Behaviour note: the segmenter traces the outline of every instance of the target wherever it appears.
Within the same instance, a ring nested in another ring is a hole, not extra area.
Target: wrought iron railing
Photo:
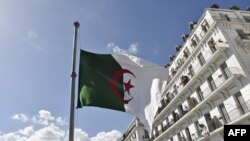
[[[186,83],[183,87],[183,85],[178,87],[177,91],[175,90],[174,92],[167,94],[170,95],[174,95],[170,97],[168,97],[168,102],[165,107],[160,107],[157,112],[155,116],[155,118],[161,113],[168,104],[169,103],[173,100],[176,96],[177,95],[183,91],[183,90],[186,86]],[[193,74],[195,75],[191,77],[189,81],[192,81],[192,77],[193,77],[198,74],[201,69],[205,67],[203,66],[202,66],[198,63],[193,67],[195,72],[197,73]],[[210,57],[208,58],[207,59],[205,63],[205,64],[212,61],[211,60],[211,59],[214,55],[215,54],[220,50],[218,49],[216,51],[212,53],[212,51]],[[220,44],[216,44],[217,48],[219,48],[222,46]]]
[[[211,91],[209,87],[205,88],[202,92],[202,96],[203,94],[204,99],[208,97],[211,93]]]
[[[129,128],[118,140],[119,141],[123,141],[129,136],[127,135],[131,135],[130,134],[136,126],[136,123],[135,122],[133,123],[132,124]]]
[[[213,16],[213,19],[217,21],[221,21],[234,22],[245,22],[244,19],[232,17],[227,17],[217,16]]]
[[[242,116],[242,114],[250,112],[250,100],[249,100],[245,102],[237,106],[237,107],[232,110],[228,112],[228,116],[229,116],[231,122],[237,119]]]
[[[228,80],[232,75],[236,75],[238,74],[242,75],[242,72],[240,68],[236,67],[229,67],[228,69],[230,73],[229,78],[228,76]],[[201,102],[205,100],[206,98],[210,96],[212,92],[211,91],[209,87],[208,87],[202,91],[203,96],[204,98]],[[175,123],[179,120],[190,111],[192,110],[190,108],[185,114],[181,115],[181,117],[173,123],[172,124],[168,123],[165,127],[162,128],[162,133],[169,128]],[[223,81],[223,82],[219,85],[215,88],[217,88],[226,82],[226,81],[225,77]],[[248,108],[249,109],[250,108],[250,99],[247,104]],[[157,134],[154,136],[155,138],[159,136],[160,135],[158,131],[158,134]],[[219,79],[223,79],[219,77],[219,78],[218,77],[215,81],[218,79]],[[162,110],[165,108],[160,109]],[[249,110],[248,109],[248,112],[249,112]],[[234,111],[229,111],[232,112]]]

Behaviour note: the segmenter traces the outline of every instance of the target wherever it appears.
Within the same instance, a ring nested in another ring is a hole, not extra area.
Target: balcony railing
[[[197,63],[197,67],[200,66],[198,67],[200,68],[196,68],[196,66],[193,66],[195,67],[193,68],[198,70],[195,70],[196,74],[184,85],[186,86],[179,86],[178,91],[175,92],[175,94],[171,93],[168,94],[169,96],[169,103],[173,103],[171,104],[169,105],[172,105],[174,103],[176,103],[180,96],[181,95],[185,92],[186,92],[189,86],[193,86],[191,85],[195,83],[194,82],[195,78],[196,78],[200,75],[206,71],[205,68],[218,57],[219,57],[220,53],[227,48],[227,44],[223,43],[219,43],[221,44],[216,44],[216,45],[218,49],[213,53],[211,55],[206,61],[206,62],[202,67],[198,64]],[[160,108],[162,109],[158,112],[157,113],[156,117],[155,115],[155,119],[156,121],[158,117],[159,118],[162,114],[161,112],[166,109],[166,110],[168,109],[169,111],[169,107],[168,105],[170,104],[167,104],[166,107]],[[170,95],[171,95],[173,96],[170,97]]]
[[[209,101],[215,97],[219,92],[220,90],[225,89],[225,88],[233,83],[235,79],[236,78],[243,75],[242,72],[243,71],[239,68],[233,67],[229,67],[231,68],[228,68],[232,75],[225,81],[218,86],[213,92],[208,94],[204,100],[203,100],[197,105],[193,108],[191,109],[185,114],[180,117],[180,119],[179,119],[172,124],[169,125],[168,128],[164,128],[164,132],[162,134],[164,134],[172,129],[176,128],[177,123],[179,125],[184,122],[185,124],[185,119],[190,118],[192,114],[190,113],[195,113],[193,112],[203,108],[204,103],[208,102]],[[158,136],[161,136],[161,134],[160,133],[159,135],[154,137],[157,138],[158,138]]]
[[[207,139],[213,136],[215,135],[212,133],[217,132],[217,128],[219,130],[218,128],[222,127],[223,129],[223,124],[227,125],[228,124],[235,124],[235,121],[240,118],[244,115],[250,112],[250,100],[247,100],[247,101],[239,105],[233,109],[227,112],[228,116],[229,114],[230,120],[228,123],[222,123],[222,125],[218,125],[216,126],[210,131],[208,136],[206,136]],[[242,107],[247,107],[247,109],[243,112],[245,113],[241,113]],[[204,140],[204,137],[200,137],[196,139],[199,141]],[[220,131],[223,132],[223,130]]]
[[[250,100],[247,101],[239,105],[234,109],[228,112],[228,116],[229,116],[231,122],[237,119],[242,116],[242,112],[245,113],[246,113],[250,112]]]
[[[217,16],[213,16],[213,19],[217,21],[221,21],[224,22],[222,21],[233,22],[245,22],[244,19],[231,17],[227,17]]]
[[[200,41],[195,41],[191,39],[191,46],[197,47],[195,46],[200,46],[200,45],[205,38],[207,34],[212,28],[216,23],[217,22],[225,21],[238,22],[244,22],[244,19],[238,18],[227,17],[217,16],[213,16],[211,20],[210,18],[207,23],[210,23],[206,25],[209,25],[207,26],[201,25],[199,26],[203,26],[202,28],[202,32],[201,36],[202,35],[199,40]],[[186,54],[184,55],[187,60],[188,60],[189,56],[192,56],[192,54],[198,50],[196,47],[191,54],[191,55],[186,55]],[[180,67],[174,71],[176,71],[176,73],[174,73],[173,78],[177,77],[174,75],[178,74],[179,70],[183,70],[179,68],[182,68]],[[190,38],[193,35],[195,30],[193,30],[190,34]],[[199,24],[200,23],[196,24],[199,25]],[[170,85],[170,83],[167,84]],[[171,81],[172,83],[172,80]],[[168,87],[167,88],[168,90]]]
[[[208,87],[202,91],[202,96],[203,94],[204,99],[208,97],[211,93],[211,91],[209,87]]]
[[[118,140],[119,141],[123,141],[131,134],[129,133],[133,133],[132,132],[135,128],[136,127],[136,123],[134,122],[133,121],[132,125],[130,125],[128,129],[126,131]]]
[[[173,75],[170,79],[167,84],[166,90],[170,88],[170,85],[171,87],[173,83],[176,78],[178,78],[178,77],[181,73],[182,71],[179,70],[184,70],[186,66],[190,63],[188,62],[191,62],[192,57],[190,57],[195,55],[193,54],[196,54],[200,48],[201,47],[199,47],[205,38],[208,37],[208,34],[212,29],[216,23],[215,23],[213,19],[211,19],[208,21],[209,25],[208,28],[206,32],[206,34],[204,34],[196,45],[197,47],[192,50],[193,51],[185,55],[184,53],[184,55],[186,60],[185,61],[181,67],[178,67],[178,69],[175,69]],[[195,30],[194,29],[190,35],[192,35]],[[186,44],[187,40],[186,42],[183,44]]]

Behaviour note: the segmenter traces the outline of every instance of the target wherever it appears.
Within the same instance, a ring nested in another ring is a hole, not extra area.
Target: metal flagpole
[[[73,52],[73,59],[72,59],[73,61],[71,77],[71,96],[70,111],[70,115],[69,132],[69,141],[74,141],[74,116],[75,112],[74,114],[75,108],[75,84],[76,74],[75,70],[76,62],[77,43],[77,32],[80,25],[78,21],[74,22],[74,31]]]

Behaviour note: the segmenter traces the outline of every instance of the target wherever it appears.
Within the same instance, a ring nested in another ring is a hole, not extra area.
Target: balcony
[[[150,141],[150,139],[149,135],[144,135],[143,138],[144,141]]]
[[[208,97],[211,93],[211,91],[209,87],[206,88],[201,92],[204,99]]]
[[[239,35],[235,38],[237,39],[235,39],[239,46],[246,47],[250,47],[250,32],[249,34]]]
[[[181,77],[181,81],[183,85],[183,87],[188,83],[190,79],[189,78],[188,76],[184,75],[182,76]]]
[[[227,112],[229,116],[232,115],[234,115],[233,118],[229,119],[232,121],[228,123],[225,125],[229,124],[228,125],[238,124],[242,124],[242,121],[244,124],[244,120],[249,119],[250,117],[250,100],[249,100],[244,103],[240,105],[232,110]],[[224,129],[223,131],[223,126],[222,126],[218,128],[217,128],[210,132],[209,136],[205,137],[202,137],[197,140],[197,141],[201,141],[210,140],[215,136],[218,136],[216,135],[221,134],[222,136]],[[241,109],[241,107],[243,107],[246,106],[247,108],[247,109],[244,114],[239,114],[239,112]]]
[[[126,128],[126,132],[117,140],[120,141],[124,141],[129,137],[130,137],[132,132],[134,132],[136,127],[136,120],[134,120],[129,126],[127,130]]]
[[[246,21],[244,21],[244,20],[240,18],[236,18],[225,16],[213,16],[213,19],[218,22],[238,22],[236,23],[241,22],[241,23]]]
[[[205,34],[204,32],[204,34],[199,41],[195,42],[197,41],[193,42],[191,41],[193,47],[195,46],[194,50],[191,52],[187,52],[185,51],[183,52],[184,54],[185,61],[182,66],[177,69],[175,69],[173,74],[171,78],[168,82],[166,88],[165,88],[166,90],[170,88],[175,81],[182,72],[182,71],[179,70],[184,70],[187,66],[188,65],[189,65],[192,60],[193,56],[195,56],[195,55],[200,49],[200,47],[199,47],[202,43],[202,42],[208,38],[209,38],[212,33],[213,32],[211,32],[216,23],[215,23],[213,19],[211,19],[207,22],[211,24],[207,25],[207,30]],[[194,31],[193,29],[190,35],[194,35],[193,34],[196,29],[195,27]],[[185,40],[184,42],[186,42],[186,38],[185,36]],[[186,43],[184,43],[185,46]]]
[[[196,74],[183,86],[179,86],[178,90],[175,95],[175,98],[174,96],[170,97],[169,102],[166,107],[161,108],[161,109],[157,116],[156,114],[155,120],[159,119],[160,117],[164,116],[164,111],[169,111],[174,103],[178,103],[178,102],[183,94],[188,91],[188,88],[194,84],[199,76],[203,74],[207,69],[206,69],[211,63],[215,61],[228,46],[228,44],[224,43],[216,43],[217,50],[207,58],[206,62],[202,67],[198,64],[197,64],[199,68],[197,68]],[[171,92],[170,94],[172,94]]]
[[[164,137],[162,136],[169,134],[171,131],[176,130],[180,130],[179,127],[186,124],[186,121],[191,119],[195,116],[193,115],[197,115],[197,111],[199,111],[205,108],[206,108],[208,102],[209,102],[219,97],[221,91],[225,89],[229,86],[234,83],[236,79],[242,76],[243,76],[243,71],[239,68],[233,67],[229,67],[231,68],[228,68],[231,74],[229,78],[227,79],[222,83],[212,92],[207,95],[206,98],[193,108],[184,115],[177,121],[171,126],[164,131],[163,133],[158,136],[156,136],[155,140],[162,140],[160,139]],[[169,110],[171,109],[169,108],[168,108]],[[165,108],[164,110],[166,110]]]

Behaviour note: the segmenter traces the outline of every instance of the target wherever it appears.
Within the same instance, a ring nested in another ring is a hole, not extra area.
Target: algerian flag
[[[162,67],[144,60],[134,56],[126,54],[117,54],[111,55],[105,54],[96,54],[88,52],[82,50],[80,56],[79,81],[78,108],[85,106],[94,106],[128,112],[137,117],[138,117],[148,131],[152,131],[151,130],[153,119],[157,111],[158,104],[163,91],[163,86],[164,86],[168,76],[168,73],[166,69]]]

